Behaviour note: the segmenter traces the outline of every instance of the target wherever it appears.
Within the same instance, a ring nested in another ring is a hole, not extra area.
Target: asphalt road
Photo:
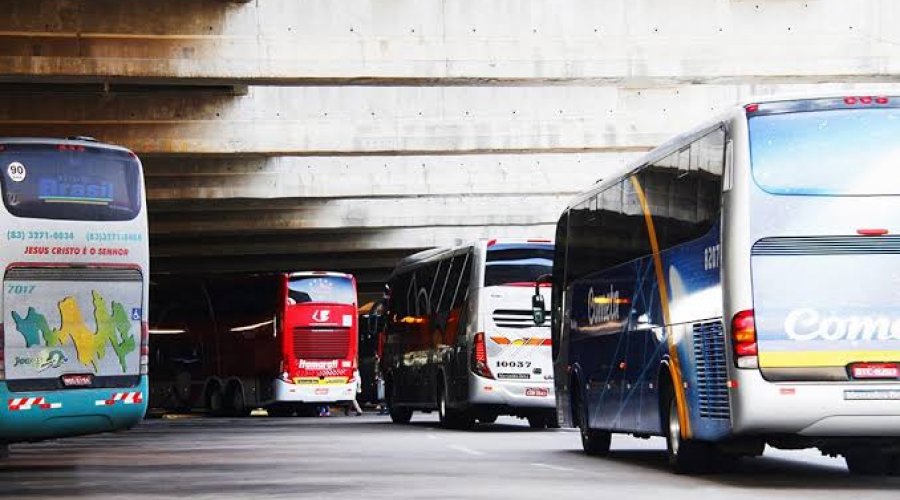
[[[528,498],[555,500],[566,498],[666,499],[731,498],[900,498],[900,478],[860,478],[848,476],[842,460],[823,457],[813,451],[786,452],[769,450],[763,458],[743,460],[733,472],[695,477],[675,476],[667,469],[662,439],[640,440],[629,437],[615,437],[610,458],[593,458],[582,455],[576,431],[533,431],[522,421],[506,417],[470,432],[441,430],[432,416],[416,414],[411,425],[392,425],[386,417],[272,418],[225,419],[199,418],[151,420],[128,432],[12,446],[10,457],[0,461],[0,495],[11,497],[87,497],[96,498],[169,497],[224,498],[489,498],[498,500]]]

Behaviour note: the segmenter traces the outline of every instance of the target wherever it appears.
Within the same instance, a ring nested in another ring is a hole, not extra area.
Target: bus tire
[[[471,412],[455,410],[448,407],[446,392],[443,380],[439,378],[438,385],[438,393],[437,397],[439,418],[440,424],[443,428],[461,430],[467,430],[472,428],[475,423],[475,417]]]
[[[579,386],[576,382],[573,387],[572,396],[572,410],[575,423],[579,430],[583,451],[590,456],[608,456],[611,444],[611,433],[607,431],[591,429],[589,427],[589,421],[586,408],[583,404],[581,394],[578,390]]]
[[[389,414],[393,423],[398,424],[407,424],[411,421],[412,413],[410,409],[398,406],[397,400],[393,384],[389,382],[386,384],[387,396],[389,407]]]
[[[223,395],[221,388],[218,384],[211,384],[207,389],[206,397],[204,398],[206,403],[205,405],[209,414],[213,416],[221,416],[224,410]]]
[[[528,420],[529,426],[533,429],[543,429],[547,427],[548,421],[544,415],[532,415],[527,417],[527,422]]]
[[[495,423],[498,417],[497,413],[490,413],[486,414],[479,415],[477,419],[480,424],[491,424]]]
[[[682,423],[681,423],[674,394],[670,393],[666,405],[664,433],[666,438],[668,462],[676,474],[693,474],[706,472],[710,464],[711,448],[708,444],[700,441],[682,439],[681,434]]]
[[[892,457],[876,450],[857,450],[844,454],[845,461],[850,474],[860,476],[883,476],[891,472],[892,466]]]
[[[246,417],[250,415],[251,409],[246,404],[244,396],[243,386],[238,381],[230,385],[226,395],[227,404],[230,416],[239,417]]]

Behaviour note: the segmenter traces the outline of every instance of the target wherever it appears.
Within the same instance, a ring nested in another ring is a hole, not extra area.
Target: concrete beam
[[[693,82],[840,81],[878,81],[900,72],[900,58],[896,58],[900,13],[890,0],[751,1],[691,0],[668,2],[649,0],[570,0],[563,9],[558,0],[442,1],[402,0],[387,2],[376,0],[267,0],[244,4],[215,0],[7,0],[0,23],[0,73],[7,79],[30,81],[102,81],[132,79],[175,82],[184,80],[289,85],[331,82],[382,84],[409,78],[416,86],[429,81],[455,81],[464,84],[528,81],[662,84]]]
[[[752,95],[825,91],[868,92],[873,86],[844,84],[822,85],[695,85],[643,88],[593,87],[251,87],[247,96],[154,94],[100,97],[78,95],[0,94],[0,135],[88,135],[133,148],[140,153],[306,155],[438,154],[534,152],[641,152]],[[879,91],[900,92],[900,85],[877,87]]]
[[[191,234],[198,238],[207,233],[248,234],[268,232],[327,229],[436,227],[445,226],[530,226],[554,223],[572,196],[552,194],[524,197],[517,195],[491,196],[470,196],[450,195],[442,197],[369,199],[349,199],[319,200],[315,199],[277,200],[258,202],[247,200],[232,200],[215,203],[199,201],[180,203],[156,203],[150,210],[150,234]]]
[[[578,192],[599,179],[622,167],[639,153],[600,153],[536,154],[508,155],[492,154],[476,155],[297,157],[210,157],[150,156],[144,159],[145,182],[151,204],[171,200],[246,198],[339,198],[410,197],[440,196],[457,194],[478,195],[517,193],[522,195]]]
[[[385,251],[412,252],[418,248],[448,247],[481,238],[553,238],[555,233],[555,220],[551,223],[526,226],[511,225],[456,226],[393,228],[372,229],[368,228],[345,228],[329,230],[311,230],[256,233],[249,229],[244,234],[206,235],[199,238],[191,233],[175,234],[165,234],[155,233],[150,243],[152,256],[160,258],[174,258],[188,256],[262,256],[270,254],[335,254],[345,252]]]

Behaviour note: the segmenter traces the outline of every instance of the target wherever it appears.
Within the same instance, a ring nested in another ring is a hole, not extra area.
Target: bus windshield
[[[311,302],[346,304],[354,304],[356,299],[352,282],[349,278],[337,276],[303,276],[290,278],[288,285],[289,300],[296,304]]]
[[[2,181],[3,201],[8,211],[16,217],[95,221],[121,221],[134,219],[141,210],[140,175],[137,160],[125,151],[105,148],[77,146],[62,146],[42,144],[7,144],[0,148],[0,165],[3,169]]]
[[[755,181],[767,193],[783,195],[857,196],[864,195],[900,195],[900,183],[895,182],[900,163],[900,109],[875,108],[871,109],[845,109],[752,116],[749,121],[752,170]]]
[[[540,275],[552,274],[553,247],[549,245],[519,244],[498,244],[488,248],[485,269],[484,287],[523,284],[532,285]]]

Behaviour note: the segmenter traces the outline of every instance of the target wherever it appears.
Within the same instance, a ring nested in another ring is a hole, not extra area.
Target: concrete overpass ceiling
[[[884,0],[846,0],[723,2],[719,0],[518,1],[322,0],[8,0],[0,24],[0,135],[89,136],[130,147],[141,155],[146,171],[154,274],[221,273],[331,268],[357,273],[366,292],[374,295],[397,258],[418,250],[483,237],[552,237],[559,212],[573,194],[674,134],[749,96],[812,91],[869,92],[871,88],[898,90],[900,12]]]
[[[562,5],[556,0],[540,0],[531,2],[463,0],[452,2],[405,0],[386,2],[375,0],[324,1],[266,0],[239,2],[220,0],[13,0],[5,3],[0,26],[0,75],[23,78],[147,78],[165,81],[208,79],[258,85],[301,85],[313,79],[458,79],[467,84],[477,82],[593,79],[608,83],[647,81],[652,85],[717,81],[824,81],[870,81],[897,72],[900,62],[894,55],[900,36],[894,28],[899,14],[884,0],[849,2],[843,0],[724,2],[713,0],[686,0],[678,2],[572,0]]]

